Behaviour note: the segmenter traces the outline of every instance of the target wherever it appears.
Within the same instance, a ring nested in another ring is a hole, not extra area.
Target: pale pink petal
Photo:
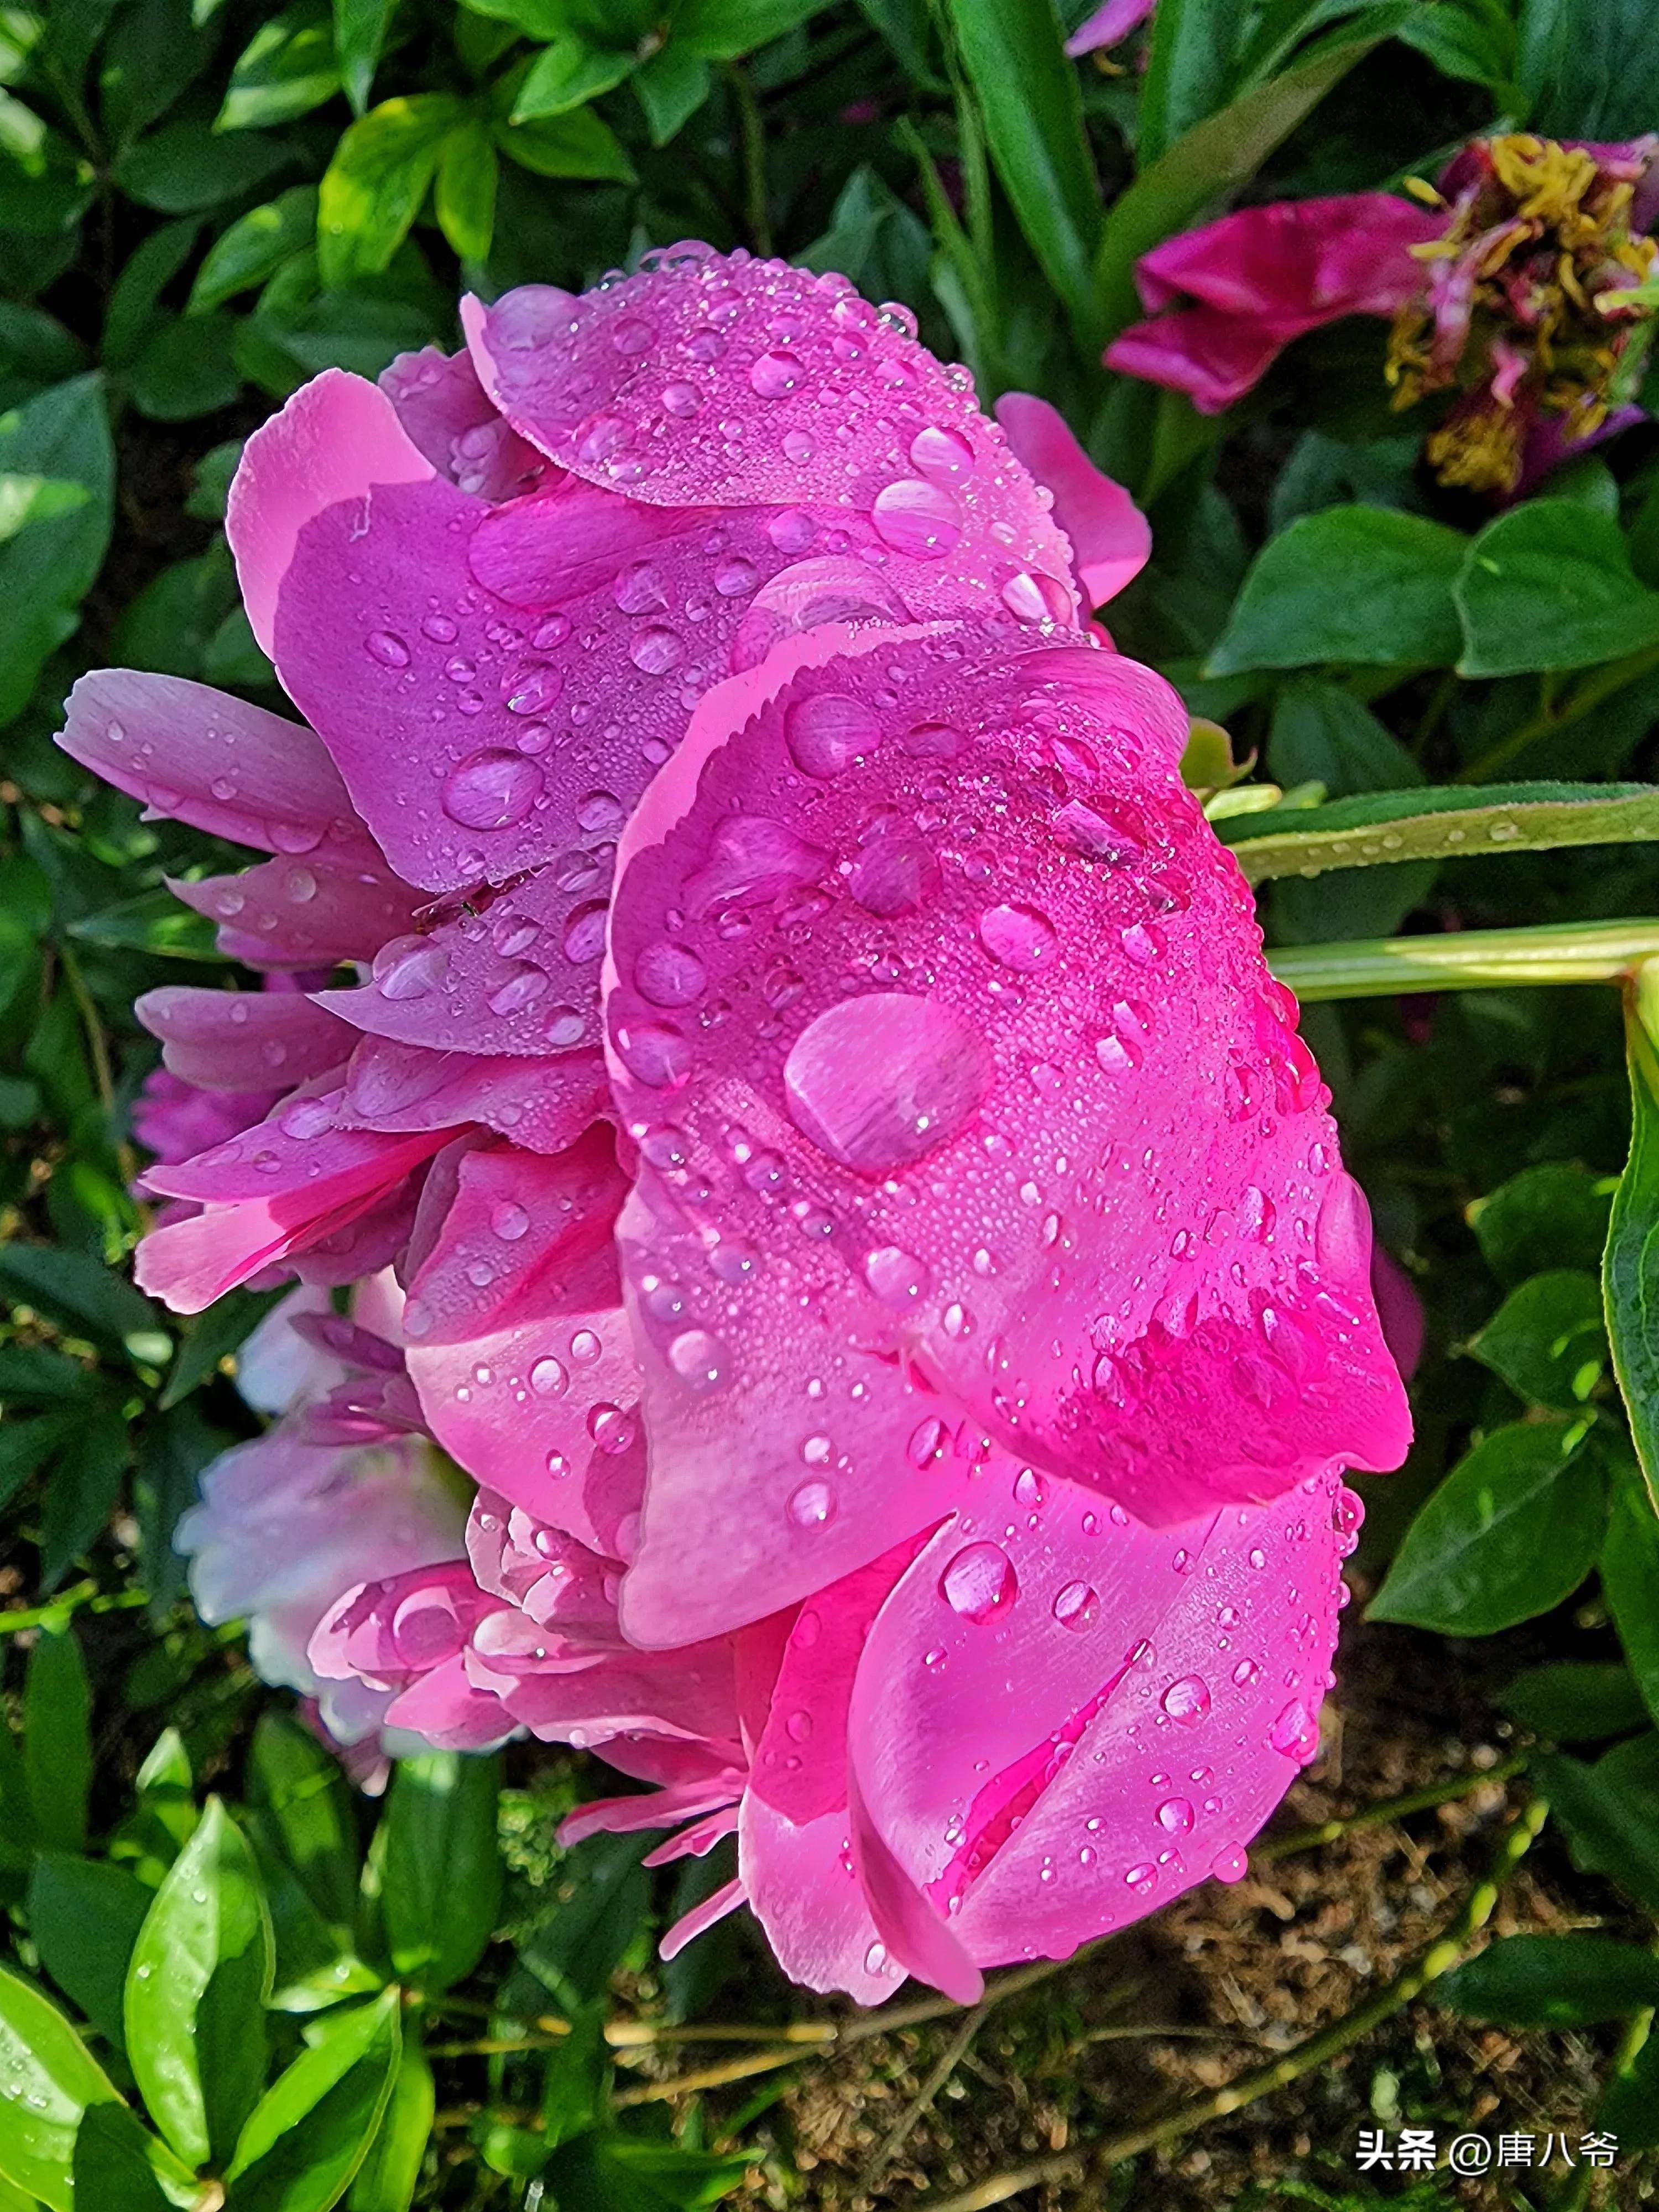
[[[386,1728],[405,1729],[443,1748],[480,1753],[495,1747],[516,1733],[515,1723],[498,1697],[480,1690],[468,1679],[461,1660],[455,1657],[410,1679],[386,1706],[383,1719]]]
[[[904,1971],[889,1961],[854,1864],[851,1821],[844,1808],[797,1826],[750,1790],[744,1797],[739,1817],[739,1866],[747,1899],[784,1973],[793,1981],[821,1992],[845,1991],[866,2006],[891,1996]]]
[[[727,1836],[735,1832],[738,1823],[738,1808],[733,1803],[708,1814],[645,1855],[641,1863],[652,1869],[676,1863],[689,1856],[703,1857]]]
[[[431,346],[398,356],[377,380],[392,402],[405,433],[432,465],[462,490],[492,501],[514,498],[540,484],[551,473],[544,457],[513,433],[483,392],[467,354],[447,355]]]
[[[964,1948],[960,1935],[933,1905],[886,1842],[865,1806],[856,1770],[849,1765],[848,1790],[854,1860],[860,1887],[888,1958],[896,1966],[963,2005],[976,2004],[984,1994],[983,1977]]]
[[[175,676],[100,669],[79,678],[70,696],[59,743],[70,756],[154,811],[232,842],[283,854],[349,854],[371,866],[380,859],[326,750],[311,730],[233,696]]]
[[[570,1146],[608,1105],[602,1056],[596,1051],[538,1059],[488,1058],[424,1048],[371,1036],[359,1040],[347,1066],[344,1098],[338,1113],[339,1125],[390,1131],[440,1130],[473,1121],[498,1131],[529,1150],[547,1154]]]
[[[644,1373],[651,1480],[623,1613],[630,1635],[653,1643],[736,1625],[852,1570],[957,1502],[943,1469],[987,1435],[1160,1522],[1222,1500],[1267,1498],[1334,1462],[1394,1466],[1409,1435],[1406,1406],[1370,1306],[1364,1203],[1340,1170],[1322,1085],[1295,1028],[1295,1004],[1267,975],[1248,890],[1177,775],[1186,712],[1156,677],[1117,656],[1070,644],[1014,657],[966,630],[803,668],[721,746],[692,734],[625,837],[610,942],[606,1016],[618,1101],[641,1164],[620,1237]],[[701,980],[671,1018],[629,982],[672,959]],[[642,1297],[651,1281],[675,1294],[659,1322]]]
[[[356,536],[365,538],[380,526],[375,501],[380,489],[433,479],[434,468],[405,433],[391,401],[373,385],[341,369],[328,369],[306,386],[248,439],[230,489],[226,525],[248,619],[262,650],[276,659],[275,629],[279,592],[301,535],[320,514],[339,506],[348,506]]]
[[[1079,59],[1091,52],[1117,45],[1152,14],[1157,0],[1105,0],[1105,4],[1096,9],[1066,40],[1065,49],[1069,57]]]
[[[398,879],[383,860],[333,855],[322,850],[299,858],[275,858],[240,873],[193,880],[168,878],[167,888],[185,905],[216,922],[219,951],[252,967],[270,969],[328,969],[343,959],[370,960],[384,944],[411,929],[420,896]]]
[[[1318,1746],[1317,1719],[1336,1632],[1340,1558],[1352,1545],[1353,1508],[1333,1478],[1300,1486],[1263,1509],[1228,1507],[1184,1528],[1152,1531],[1097,1511],[1073,1485],[1044,1486],[1006,1461],[988,1474],[981,1512],[940,1530],[884,1607],[865,1650],[848,1723],[853,1764],[873,1829],[980,1965],[1036,1954],[1062,1957],[1212,1874],[1231,1881],[1244,1870],[1244,1847]]]
[[[133,1012],[146,1029],[162,1042],[164,1064],[173,1074],[200,1088],[223,1091],[248,1091],[260,1085],[294,1085],[341,1064],[355,1041],[349,1026],[297,993],[243,993],[173,986],[148,992],[137,1001]]]
[[[740,1795],[744,1777],[733,1769],[708,1779],[690,1781],[638,1794],[587,1801],[562,1820],[556,1833],[561,1847],[569,1849],[597,1832],[630,1833],[671,1826],[726,1806]]]
[[[1117,595],[1147,562],[1152,545],[1151,526],[1126,489],[1094,466],[1057,409],[1033,395],[1010,392],[997,401],[996,417],[1012,449],[1036,481],[1054,493],[1054,516],[1071,543],[1073,566],[1085,605],[1097,607]]]

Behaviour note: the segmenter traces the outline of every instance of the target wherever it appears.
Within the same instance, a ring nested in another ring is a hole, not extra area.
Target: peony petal
[[[392,404],[406,435],[433,467],[463,491],[492,501],[513,499],[539,485],[551,473],[544,456],[512,432],[483,389],[469,356],[464,352],[450,356],[430,346],[398,356],[380,376],[379,386]]]
[[[980,1965],[1036,1954],[1061,1957],[1213,1873],[1231,1880],[1244,1869],[1243,1848],[1318,1746],[1317,1718],[1336,1631],[1340,1557],[1350,1548],[1356,1508],[1333,1479],[1318,1478],[1260,1509],[1231,1507],[1181,1529],[1151,1530],[1097,1510],[1074,1485],[1045,1485],[1006,1460],[988,1470],[975,1513],[940,1531],[884,1605],[865,1649],[848,1719],[852,1762],[873,1827]]]
[[[1232,316],[1271,322],[1283,339],[1347,313],[1392,314],[1419,287],[1422,270],[1410,249],[1435,240],[1444,227],[1444,213],[1389,193],[1365,192],[1274,203],[1234,212],[1209,224],[1167,240],[1142,257],[1136,271],[1142,298],[1153,313],[1183,294]]]
[[[996,418],[1012,449],[1038,483],[1054,492],[1054,516],[1071,543],[1073,566],[1085,605],[1097,607],[1116,596],[1145,566],[1152,548],[1150,525],[1127,491],[1093,465],[1056,409],[1033,395],[1009,392],[996,403]]]
[[[745,1794],[740,1808],[738,1861],[746,1896],[784,1972],[791,1980],[821,1992],[847,1991],[863,2005],[877,2004],[892,1995],[901,1976],[886,1954],[854,1864],[850,1820],[844,1808],[797,1826],[751,1790]]]
[[[155,811],[217,836],[276,854],[347,855],[372,866],[380,857],[326,750],[312,731],[227,694],[175,676],[106,668],[80,678],[70,695],[59,744],[76,760]]]
[[[341,369],[329,369],[306,386],[248,439],[231,486],[226,526],[250,625],[262,649],[276,660],[276,624],[280,589],[302,535],[319,514],[347,505],[359,538],[379,527],[375,495],[383,489],[430,481],[434,470],[403,429],[392,401],[373,385]]]
[[[1097,9],[1066,41],[1065,51],[1070,58],[1078,58],[1118,44],[1152,14],[1157,0],[1105,0],[1105,4]]]
[[[728,1805],[740,1794],[743,1777],[733,1769],[708,1778],[692,1779],[635,1795],[586,1801],[561,1822],[556,1835],[562,1848],[569,1850],[595,1833],[631,1833],[670,1826]]]
[[[746,1900],[742,1880],[729,1881],[682,1916],[664,1935],[659,1944],[659,1954],[665,1962],[670,1961],[698,1936],[739,1908]]]
[[[240,993],[185,987],[163,987],[143,994],[133,1007],[138,1020],[163,1043],[163,1063],[173,1073],[202,1089],[234,1091],[276,1084],[294,1085],[339,1065],[352,1046],[352,1033],[345,1024],[297,993]]]
[[[1105,358],[1111,368],[1188,394],[1199,412],[1215,415],[1231,405],[1258,383],[1290,339],[1271,325],[1203,305],[1175,309],[1129,326],[1109,346]]]
[[[1022,469],[973,402],[971,382],[919,347],[906,310],[871,307],[843,278],[686,244],[648,255],[639,273],[574,299],[537,286],[463,306],[463,324],[483,382],[509,422],[565,470],[652,506],[836,510],[873,532],[872,553],[902,574],[903,596],[919,612],[951,608],[988,592],[1014,608],[1045,579],[1054,600],[1048,613],[1073,620],[1063,545]]]
[[[650,1643],[754,1618],[860,1565],[955,1503],[935,1472],[953,1436],[971,1456],[982,1431],[1159,1522],[1279,1492],[1334,1462],[1394,1466],[1409,1435],[1406,1406],[1370,1306],[1364,1201],[1340,1171],[1316,1069],[1294,1030],[1294,1003],[1267,975],[1247,890],[1176,774],[1187,715],[1156,677],[1118,657],[1072,644],[1015,657],[967,630],[803,668],[721,746],[693,734],[624,838],[607,968],[606,1018],[618,1103],[642,1161],[620,1241],[644,1370],[651,1468],[641,1547],[623,1598],[629,1633]],[[637,979],[670,964],[698,981],[672,1019],[645,999]],[[643,1294],[650,1280],[672,1288],[672,1321],[655,1324]],[[728,1463],[733,1429],[748,1441],[740,1471]]]
[[[320,851],[298,859],[276,858],[239,873],[188,881],[170,878],[167,887],[184,904],[218,923],[217,947],[228,957],[261,969],[329,969],[343,960],[370,960],[383,945],[412,928],[417,896],[380,860],[344,859]]]
[[[602,1058],[596,1051],[541,1059],[485,1058],[423,1048],[373,1036],[360,1039],[349,1061],[340,1125],[393,1132],[448,1129],[473,1121],[499,1132],[533,1152],[562,1152],[609,1106]]]
[[[937,1988],[960,2005],[978,2004],[984,1993],[983,1977],[963,1945],[959,1935],[932,1905],[886,1843],[864,1805],[855,1770],[849,1769],[848,1784],[854,1860],[861,1889],[889,1959],[905,1972]]]

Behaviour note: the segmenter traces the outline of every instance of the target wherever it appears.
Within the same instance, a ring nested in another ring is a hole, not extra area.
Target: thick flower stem
[[[1045,2183],[1074,2181],[1151,2149],[1178,2141],[1196,2128],[1275,2092],[1331,2062],[1419,1996],[1430,1984],[1460,1962],[1471,1940],[1490,1920],[1504,1887],[1545,1824],[1549,1808],[1542,1798],[1534,1798],[1504,1834],[1490,1872],[1473,1890],[1439,1938],[1377,1996],[1265,2067],[1246,2073],[1219,2090],[1177,2106],[1164,2115],[1073,2153],[1060,2154],[993,2177],[976,2187],[933,2204],[932,2212],[981,2212]]]
[[[1274,975],[1304,1001],[1466,989],[1622,980],[1640,961],[1659,955],[1659,918],[1644,917],[1609,922],[1578,922],[1502,930],[1463,932],[1273,949],[1267,957]]]

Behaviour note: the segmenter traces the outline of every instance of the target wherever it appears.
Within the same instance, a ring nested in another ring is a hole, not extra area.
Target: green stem
[[[1456,773],[1454,781],[1475,784],[1488,779],[1538,741],[1571,726],[1622,690],[1659,666],[1659,647],[1655,645],[1607,665],[1583,680],[1558,708],[1552,701],[1473,762]]]
[[[1364,1808],[1352,1815],[1331,1820],[1270,1838],[1250,1850],[1252,1864],[1273,1862],[1338,1840],[1348,1834],[1392,1823],[1408,1815],[1463,1798],[1487,1783],[1503,1784],[1525,1770],[1530,1754],[1518,1753],[1486,1770],[1476,1770]]]
[[[1577,922],[1504,930],[1465,932],[1274,949],[1267,955],[1273,975],[1306,1001],[1452,990],[1622,980],[1640,961],[1659,956],[1659,918],[1638,918],[1610,922]]]
[[[1246,2073],[1218,2091],[1178,2106],[1163,2116],[1074,2152],[1061,2154],[991,2178],[976,2187],[934,2203],[933,2212],[983,2212],[1031,2188],[1097,2173],[1145,2151],[1177,2142],[1200,2125],[1235,2112],[1325,2066],[1421,1995],[1431,1982],[1459,1963],[1473,1937],[1488,1923],[1506,1882],[1546,1823],[1548,1808],[1543,1799],[1534,1799],[1504,1834],[1489,1874],[1475,1886],[1440,1937],[1378,1995],[1267,2065]]]
[[[767,186],[763,124],[759,104],[748,73],[739,64],[731,64],[724,72],[736,109],[738,122],[744,193],[745,219],[752,250],[762,258],[770,257],[773,249]]]
[[[49,1601],[30,1608],[0,1613],[0,1638],[46,1626],[60,1626],[82,1607],[94,1614],[141,1607],[149,1602],[148,1593],[139,1589],[99,1595],[96,1584],[89,1580],[76,1585]]]
[[[1659,793],[1650,787],[1554,786],[1531,783],[1470,791],[1468,805],[1441,804],[1455,796],[1449,788],[1293,810],[1279,805],[1245,813],[1236,804],[1211,815],[1251,884],[1285,876],[1314,877],[1326,871],[1428,860],[1474,858],[1592,844],[1659,840]]]

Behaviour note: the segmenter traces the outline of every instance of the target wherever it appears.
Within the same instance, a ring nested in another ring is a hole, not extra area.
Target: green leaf
[[[77,1853],[85,1843],[92,1772],[91,1694],[84,1662],[75,1631],[66,1623],[58,1629],[44,1628],[29,1657],[23,1699],[24,1738],[23,1761],[37,1837],[42,1848]]]
[[[124,2105],[107,2102],[88,2106],[76,2138],[73,2163],[76,2203],[84,2212],[191,2212],[203,2201],[203,2185]]]
[[[1602,1591],[1634,1680],[1651,1717],[1659,1722],[1659,1518],[1634,1468],[1615,1483],[1608,1527],[1600,1563]]]
[[[1574,845],[1650,842],[1659,838],[1659,793],[1649,785],[1577,784],[1538,781],[1501,786],[1453,786],[1375,793],[1312,807],[1283,806],[1219,818],[1214,825],[1250,881],[1420,860],[1499,856],[1513,851],[1553,849]]]
[[[1233,0],[1160,0],[1152,24],[1149,59],[1141,94],[1136,158],[1142,167],[1157,161],[1177,137],[1212,113],[1224,98],[1239,15]]]
[[[1458,655],[1459,633],[1452,594],[1468,541],[1443,524],[1389,508],[1352,505],[1329,507],[1298,519],[1266,544],[1254,560],[1205,672],[1211,678],[1261,667],[1294,667],[1328,662],[1390,665],[1448,666]]]
[[[320,187],[319,247],[323,283],[331,289],[386,269],[419,212],[437,167],[444,139],[465,113],[461,101],[448,94],[424,94],[387,100],[349,127],[340,141]]]
[[[1430,1984],[1431,2001],[1463,2016],[1517,2027],[1571,2027],[1625,2017],[1659,2002],[1659,1957],[1638,1945],[1601,1936],[1577,1933],[1563,1936],[1517,1935],[1495,1939],[1483,1953]]]
[[[1593,1741],[1631,1732],[1645,1725],[1648,1716],[1638,1686],[1626,1668],[1613,1662],[1565,1662],[1543,1664],[1519,1674],[1499,1695],[1498,1702],[1505,1712],[1540,1735],[1560,1741]]]
[[[1602,1266],[1604,1301],[1613,1366],[1630,1422],[1632,1437],[1650,1503],[1659,1512],[1659,963],[1644,963],[1626,994],[1625,1028],[1632,1104],[1632,1130],[1628,1158],[1614,1194]]]
[[[1651,1733],[1614,1748],[1590,1765],[1564,1753],[1547,1754],[1534,1761],[1532,1771],[1567,1840],[1573,1863],[1583,1872],[1603,1875],[1615,1882],[1650,1913],[1659,1913],[1659,1737]]]
[[[112,948],[142,951],[161,957],[215,963],[222,963],[224,957],[216,950],[215,925],[210,920],[182,905],[171,891],[159,887],[83,917],[70,925],[67,934],[77,941]]]
[[[281,142],[264,137],[217,136],[205,123],[181,122],[167,125],[129,149],[116,167],[116,179],[124,191],[143,205],[173,216],[209,209],[252,191],[293,160],[291,149]]]
[[[58,2212],[76,2212],[72,2165],[76,2136],[87,2107],[118,2100],[116,2092],[68,2021],[33,1985],[9,1970],[0,1966],[0,2075],[7,2082],[7,2094],[0,2100],[0,2176]]]
[[[263,2008],[272,1982],[272,1941],[269,1917],[249,1848],[218,1798],[210,1798],[200,1823],[161,1883],[135,1948],[125,1990],[126,2042],[130,2059],[149,2110],[174,2148],[192,2166],[226,2157],[258,2098],[265,2069],[266,2042]]]
[[[1266,756],[1270,774],[1284,787],[1318,781],[1331,799],[1419,788],[1425,781],[1422,769],[1396,737],[1352,693],[1334,684],[1304,679],[1285,685],[1275,704]],[[1659,803],[1655,805],[1655,836],[1659,837]]]
[[[107,136],[118,148],[125,146],[167,112],[210,61],[217,39],[216,30],[194,21],[190,0],[129,0],[118,9],[100,58],[99,76],[101,110]]]
[[[597,1836],[568,1853],[560,1868],[556,1903],[519,1946],[521,1961],[564,2004],[597,1998],[606,1990],[612,1973],[643,1929],[649,1907],[649,1880],[641,1863],[645,1846],[636,1837]]]
[[[1025,238],[1066,310],[1079,345],[1085,356],[1097,356],[1106,339],[1093,262],[1103,226],[1100,189],[1084,124],[1078,71],[1065,55],[1053,0],[946,0],[946,10],[983,120],[991,157]]]
[[[224,409],[237,398],[243,380],[234,351],[236,325],[228,314],[214,313],[173,318],[145,342],[126,379],[133,401],[140,412],[158,422],[185,421]]]
[[[1650,2032],[1645,2041],[1608,2082],[1595,2116],[1597,2124],[1615,2136],[1622,2153],[1627,2154],[1659,2147],[1659,2035]]]
[[[496,125],[494,134],[495,146],[516,163],[535,173],[555,178],[624,183],[635,182],[635,168],[619,139],[591,109],[582,109],[562,117]]]
[[[21,1752],[9,1721],[0,1715],[0,1865],[9,1875],[26,1875],[36,1849],[34,1818]]]
[[[688,119],[703,106],[712,88],[713,76],[708,63],[674,38],[633,75],[632,88],[644,113],[653,145],[659,149],[672,142]]]
[[[325,1922],[345,1937],[351,1929],[356,1908],[360,1872],[352,1796],[339,1764],[306,1729],[278,1712],[266,1711],[257,1724],[248,1759],[247,1785],[251,1803],[267,1817],[270,1834]]]
[[[1621,657],[1659,641],[1659,594],[1640,582],[1632,564],[1628,544],[1615,520],[1575,500],[1559,497],[1528,500],[1489,524],[1470,544],[1454,592],[1465,638],[1458,672],[1467,678],[1490,678],[1540,670],[1571,670]]]
[[[514,123],[567,115],[613,88],[633,71],[635,58],[632,51],[593,47],[571,32],[556,35],[535,59],[520,88],[511,115]]]
[[[169,1727],[161,1733],[143,1762],[137,1780],[137,1802],[110,1838],[110,1857],[131,1867],[137,1877],[151,1890],[157,1888],[198,1824],[190,1762],[178,1730]]]
[[[1519,11],[1519,73],[1534,127],[1551,135],[1604,139],[1623,139],[1650,130],[1659,89],[1659,20],[1645,0],[1523,0]]]
[[[333,0],[334,42],[344,88],[355,113],[363,114],[397,0]]]
[[[265,1292],[232,1291],[190,1322],[179,1343],[158,1409],[168,1412],[216,1372],[222,1361],[232,1356],[285,1293],[281,1288]]]
[[[684,43],[696,56],[715,61],[732,61],[800,27],[816,15],[823,13],[830,0],[684,0],[673,17],[673,40]]]
[[[446,239],[461,260],[482,261],[488,257],[493,235],[499,172],[497,157],[489,127],[475,116],[457,127],[443,142],[434,189],[434,214]]]
[[[0,1506],[6,1504],[61,1450],[76,1429],[76,1413],[60,1411],[29,1420],[13,1415],[0,1430]]]
[[[164,1329],[162,1311],[125,1279],[91,1255],[58,1245],[11,1243],[0,1247],[0,1286],[20,1303],[25,1303],[106,1344],[118,1347],[133,1336],[152,1336]]]
[[[1142,312],[1134,283],[1134,266],[1143,254],[1194,221],[1203,209],[1249,183],[1262,163],[1384,34],[1362,23],[1358,31],[1338,36],[1285,73],[1249,90],[1183,135],[1115,201],[1101,231],[1095,265],[1095,283],[1108,337],[1137,319]]]
[[[446,1990],[476,1966],[494,1931],[500,1900],[501,1875],[496,1833],[500,1760],[444,1752],[398,1761],[386,1813],[383,1904],[392,1961],[398,1975],[433,1994]]]
[[[719,2203],[738,2185],[751,2160],[747,2151],[718,2154],[685,2148],[669,2141],[613,2133],[586,2135],[563,2148],[550,2178],[559,2212],[692,2212]]]
[[[82,486],[88,497],[77,507],[38,523],[0,548],[0,726],[10,722],[27,703],[44,662],[74,632],[78,605],[95,578],[108,545],[113,501],[113,461],[101,379],[90,374],[56,386],[0,416],[0,474],[43,477]]]
[[[605,2031],[607,2006],[602,1998],[573,2009],[568,2036],[548,2054],[544,2074],[542,2098],[543,2142],[550,2152],[598,2126],[609,2111],[611,2063]]]
[[[124,2041],[123,1989],[131,1955],[152,1899],[143,1885],[117,1866],[48,1850],[38,1857],[29,1883],[27,1908],[30,1936],[46,1971],[99,2031],[118,2050]]]
[[[1613,1180],[1594,1176],[1577,1164],[1553,1161],[1525,1169],[1471,1207],[1468,1218],[1486,1262],[1500,1280],[1510,1285],[1550,1267],[1596,1268],[1607,1240]]]
[[[247,211],[214,241],[198,270],[190,295],[189,313],[198,315],[247,289],[264,283],[286,259],[311,244],[317,225],[319,195],[314,185],[293,185],[272,202]]]
[[[1601,1475],[1593,1455],[1582,1453],[1582,1425],[1542,1422],[1511,1424],[1489,1432],[1457,1464],[1414,1518],[1368,1615],[1460,1636],[1487,1635],[1550,1610],[1577,1589],[1595,1562],[1604,1526],[1605,1509]]]
[[[431,2131],[436,2096],[431,2067],[417,2040],[405,2040],[392,2093],[368,2154],[352,2183],[348,2202],[349,2212],[410,2212]]]
[[[344,2193],[369,2152],[397,2079],[401,2047],[401,1992],[394,1986],[371,2005],[331,2018],[315,2043],[294,2062],[259,2100],[243,2130],[227,2176],[226,2212],[326,2212]]]
[[[295,119],[333,97],[343,88],[331,21],[325,0],[301,0],[262,25],[234,64],[216,126],[222,132],[265,126]]]
[[[1469,1343],[1469,1351],[1528,1402],[1569,1413],[1579,1411],[1594,1393],[1607,1365],[1601,1286],[1595,1274],[1577,1270],[1558,1270],[1535,1276],[1512,1291],[1485,1328]]]

